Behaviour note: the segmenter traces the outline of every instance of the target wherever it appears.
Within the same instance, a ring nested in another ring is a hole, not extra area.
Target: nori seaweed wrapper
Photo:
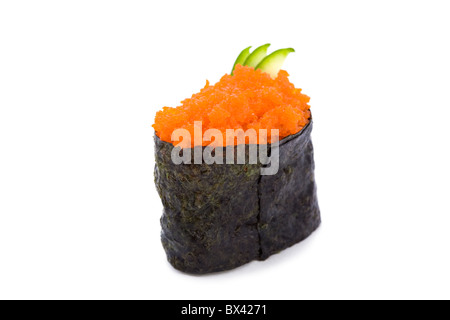
[[[155,134],[155,182],[164,207],[161,223],[162,228],[161,239],[169,261],[178,270],[194,274],[202,274],[232,269],[254,260],[265,260],[270,256],[303,240],[319,227],[321,221],[314,175],[314,162],[313,147],[311,139],[312,120],[302,131],[280,141],[278,149],[279,155],[279,172],[274,175],[261,175],[261,169],[264,165],[259,162],[254,164],[224,164],[193,164],[194,153],[192,149],[192,164],[175,165],[171,159],[173,144],[162,141]],[[248,161],[249,146],[245,145],[245,153]],[[236,153],[237,146],[226,147],[233,148]],[[223,153],[224,159],[226,155],[225,149]]]

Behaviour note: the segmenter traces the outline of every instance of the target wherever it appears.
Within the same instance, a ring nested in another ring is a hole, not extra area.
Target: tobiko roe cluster
[[[154,128],[159,138],[164,141],[171,142],[172,132],[177,129],[186,129],[194,137],[194,121],[201,121],[203,133],[209,129],[219,129],[225,137],[226,129],[241,129],[245,131],[249,129],[267,129],[271,140],[270,129],[279,129],[279,140],[298,132],[310,121],[310,114],[309,97],[301,93],[301,89],[296,88],[288,79],[289,74],[282,69],[274,80],[268,74],[250,67],[237,65],[233,76],[227,74],[217,83],[211,86],[208,81],[203,89],[186,100],[182,101],[182,105],[175,108],[165,107],[156,114]],[[203,145],[209,145],[209,141],[203,141]],[[267,141],[257,141],[262,144]],[[195,142],[192,138],[192,147]]]

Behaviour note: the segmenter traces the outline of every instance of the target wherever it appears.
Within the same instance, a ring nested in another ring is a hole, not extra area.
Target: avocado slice
[[[284,49],[281,49],[274,52],[267,56],[257,65],[255,69],[259,69],[262,71],[270,74],[272,78],[276,78],[285,60],[289,54],[290,53],[296,51],[292,48],[288,48]]]
[[[247,58],[244,63],[245,66],[253,67],[254,68],[266,57],[268,48],[271,44],[265,44],[255,49]]]
[[[251,46],[242,51],[237,58],[233,66],[231,73],[232,76],[234,71],[234,70],[237,64],[244,65],[245,61],[250,54],[250,50]]]

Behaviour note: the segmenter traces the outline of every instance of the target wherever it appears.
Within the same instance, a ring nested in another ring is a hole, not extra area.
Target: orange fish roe
[[[282,69],[275,80],[270,75],[261,71],[248,67],[237,65],[233,76],[227,75],[223,76],[219,82],[212,86],[207,81],[206,86],[190,98],[183,101],[181,106],[174,108],[164,107],[162,111],[157,112],[153,127],[161,140],[172,143],[171,136],[173,131],[177,129],[186,129],[191,133],[193,146],[194,142],[194,121],[202,121],[202,133],[209,129],[219,129],[225,138],[226,129],[241,129],[245,131],[249,129],[268,129],[270,142],[270,129],[279,129],[279,140],[298,132],[309,122],[310,114],[309,97],[301,93],[301,89],[297,89],[288,79],[289,74]],[[202,145],[207,145],[211,142],[205,141]],[[265,143],[265,141],[258,141],[258,143]]]

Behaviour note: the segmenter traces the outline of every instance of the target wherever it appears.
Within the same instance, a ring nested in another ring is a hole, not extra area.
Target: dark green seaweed
[[[280,141],[280,166],[277,175],[262,176],[260,171],[262,164],[220,164],[173,164],[171,158],[173,144],[162,141],[155,135],[155,182],[164,207],[161,223],[162,228],[161,239],[169,261],[178,270],[194,274],[202,274],[232,269],[254,260],[264,260],[270,256],[307,238],[321,223],[315,183],[313,148],[311,140],[312,121],[301,131]],[[247,160],[249,147],[247,144],[246,149]]]

